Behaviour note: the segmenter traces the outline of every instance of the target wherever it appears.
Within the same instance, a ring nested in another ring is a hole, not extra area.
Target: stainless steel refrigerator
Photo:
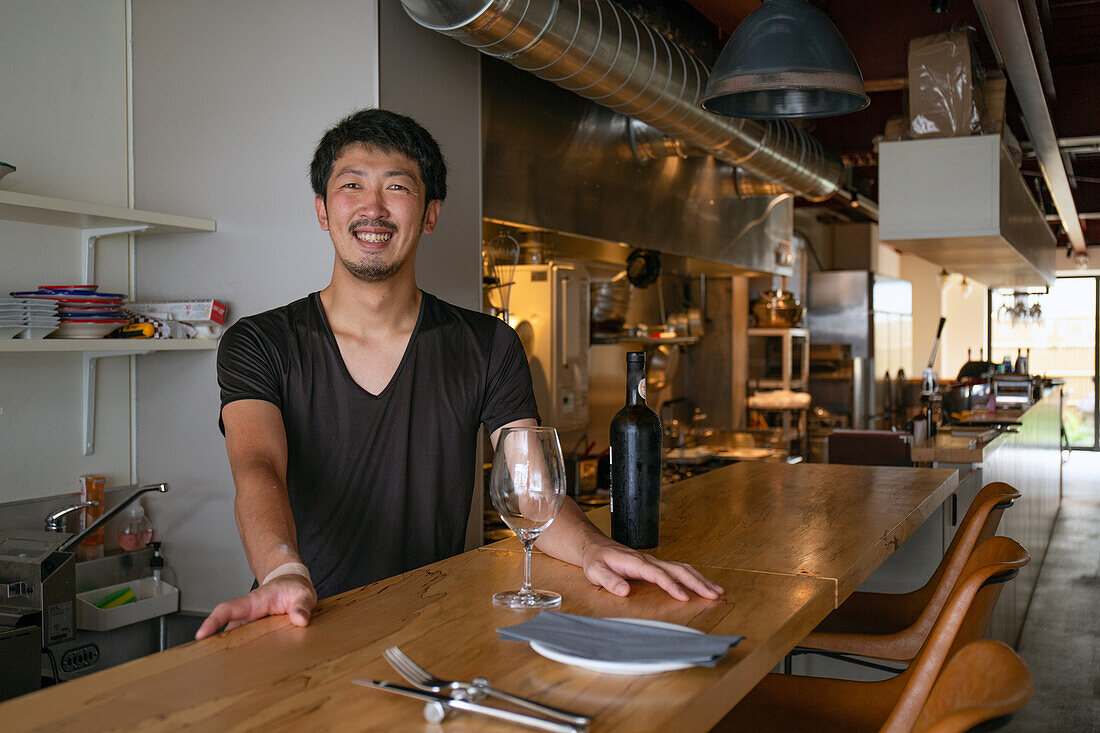
[[[807,322],[813,345],[841,344],[849,346],[851,363],[835,373],[815,373],[811,361],[810,390],[814,403],[835,413],[848,415],[851,427],[859,429],[875,429],[888,427],[887,402],[896,407],[897,396],[907,393],[896,384],[899,368],[910,378],[914,375],[912,353],[912,286],[908,281],[881,276],[867,270],[820,271],[810,275]]]

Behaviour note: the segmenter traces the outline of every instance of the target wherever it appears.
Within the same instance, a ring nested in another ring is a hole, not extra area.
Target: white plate
[[[610,662],[590,659],[549,648],[532,640],[529,644],[532,650],[544,657],[558,662],[604,674],[633,675],[645,675],[688,668],[696,665],[682,662]],[[703,632],[686,626],[660,621],[632,618],[609,618],[605,620],[616,621],[703,635]]]
[[[123,325],[125,325],[126,321],[114,321],[105,323],[62,323],[56,332],[55,337],[60,338],[103,338],[111,331]]]

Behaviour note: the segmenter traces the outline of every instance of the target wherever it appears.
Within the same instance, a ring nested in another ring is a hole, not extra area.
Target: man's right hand
[[[293,625],[303,627],[308,624],[317,599],[316,592],[310,581],[301,575],[290,574],[276,577],[264,585],[257,588],[245,596],[219,604],[202,624],[196,633],[195,639],[200,640],[212,635],[224,626],[226,632],[266,616],[287,614]]]

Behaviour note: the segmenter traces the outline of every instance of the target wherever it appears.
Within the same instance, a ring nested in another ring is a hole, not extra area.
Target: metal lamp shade
[[[759,119],[828,117],[858,111],[869,103],[858,66],[843,38],[826,15],[803,0],[766,0],[763,6],[754,12],[738,27],[725,46],[711,74],[704,94],[703,107],[711,112],[732,117]]]

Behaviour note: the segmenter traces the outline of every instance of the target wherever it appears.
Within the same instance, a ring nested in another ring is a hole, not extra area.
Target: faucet
[[[64,542],[57,551],[67,551],[98,529],[132,503],[141,495],[150,491],[169,492],[170,486],[166,483],[143,486],[119,504],[100,516],[90,525]],[[46,531],[55,532],[65,532],[64,519],[69,513],[84,508],[98,505],[98,502],[90,501],[64,508],[52,514],[46,518]]]

